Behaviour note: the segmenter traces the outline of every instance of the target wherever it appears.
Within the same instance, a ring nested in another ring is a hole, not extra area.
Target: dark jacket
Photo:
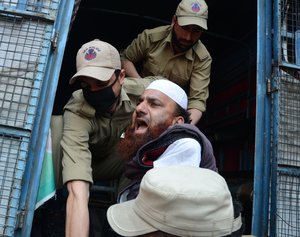
[[[216,165],[216,161],[213,152],[212,146],[210,142],[207,138],[196,126],[189,124],[176,124],[171,126],[157,138],[143,145],[137,152],[135,156],[131,160],[126,163],[125,174],[128,178],[132,180],[131,184],[123,190],[120,194],[129,189],[129,193],[127,196],[128,200],[135,198],[138,193],[139,187],[141,180],[144,175],[149,169],[153,168],[153,162],[166,150],[169,145],[178,140],[184,138],[192,138],[196,140],[200,143],[201,147],[201,161],[199,167],[211,169],[212,170],[218,172]]]

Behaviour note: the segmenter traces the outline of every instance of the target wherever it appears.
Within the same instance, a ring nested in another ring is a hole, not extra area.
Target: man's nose
[[[141,102],[136,106],[136,110],[137,114],[144,113],[146,113],[146,107],[145,102]]]
[[[102,90],[98,88],[100,87],[97,86],[92,84],[91,86],[90,84],[89,90],[93,92]]]
[[[185,40],[189,41],[190,40],[192,39],[192,32],[188,30],[186,30],[184,36]]]

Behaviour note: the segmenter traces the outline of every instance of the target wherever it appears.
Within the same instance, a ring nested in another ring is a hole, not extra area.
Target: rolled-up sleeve
[[[141,61],[146,57],[148,53],[147,49],[149,49],[150,40],[148,35],[147,34],[147,30],[146,30],[139,34],[138,34],[137,38],[135,38],[127,48],[121,52],[121,58],[122,60],[126,59],[132,62],[133,63],[137,63]]]
[[[207,58],[200,62],[200,58],[196,58],[197,62],[195,62],[194,67],[190,80],[190,89],[188,99],[189,97],[188,108],[191,109],[197,109],[203,112],[206,110],[206,102],[209,95],[210,74],[211,70],[211,64],[212,60],[211,57],[207,57]]]

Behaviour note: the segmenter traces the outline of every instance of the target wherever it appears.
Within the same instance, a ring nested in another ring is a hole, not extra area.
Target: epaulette
[[[200,59],[202,62],[204,59],[211,58],[211,55],[210,54],[203,43],[199,40],[198,43],[193,46],[193,49],[197,55]]]

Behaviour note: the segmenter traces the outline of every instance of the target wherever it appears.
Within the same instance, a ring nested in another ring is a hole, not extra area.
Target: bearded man
[[[193,166],[211,169],[217,171],[215,159],[210,141],[206,137],[198,128],[190,123],[189,113],[187,110],[187,105],[188,101],[187,96],[183,89],[176,84],[168,80],[162,78],[151,82],[139,99],[135,110],[132,116],[132,122],[126,131],[124,139],[120,140],[119,149],[120,153],[126,161],[125,174],[131,181],[130,185],[125,188],[119,195],[118,201],[121,202],[133,199],[137,196],[141,179],[148,170],[152,168],[176,165]]]

